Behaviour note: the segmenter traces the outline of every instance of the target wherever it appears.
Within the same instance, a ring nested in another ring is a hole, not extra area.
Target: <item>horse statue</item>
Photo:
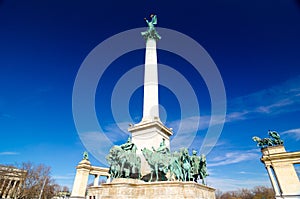
[[[141,161],[140,157],[136,156],[135,151],[125,151],[119,146],[113,146],[110,150],[109,154],[106,158],[106,159],[110,165],[109,173],[110,173],[112,178],[117,178],[121,177],[130,178],[128,177],[135,178],[140,178],[140,171]]]
[[[256,142],[257,142],[257,146],[261,148],[263,148],[267,146],[273,146],[273,143],[271,139],[269,138],[264,138],[262,139],[256,136],[252,137],[252,140]]]
[[[283,140],[280,139],[280,135],[275,131],[270,131],[269,129],[268,134],[272,139],[273,144],[276,145],[282,145],[283,144]]]
[[[154,152],[146,148],[144,148],[143,150],[142,148],[142,153],[149,165],[151,169],[151,174],[149,182],[151,182],[153,178],[153,175],[155,175],[155,181],[158,181],[159,177],[159,171],[163,173],[164,175],[167,173],[170,160],[170,156],[167,154],[163,154],[156,152]]]
[[[110,166],[109,171],[110,176],[111,174],[111,178],[117,178],[121,176],[121,172],[120,159],[120,154],[122,150],[119,146],[113,146],[110,150],[109,154],[106,157],[106,159]]]
[[[263,148],[269,146],[273,146],[282,145],[284,140],[280,139],[280,135],[275,131],[271,131],[269,130],[268,132],[269,138],[264,138],[262,139],[256,136],[252,137],[253,141],[257,142],[257,146],[261,148]]]
[[[180,154],[177,152],[173,152],[175,153],[171,154],[171,157],[168,169],[169,169],[170,173],[169,181],[174,180],[179,180],[177,181],[183,180],[183,174],[179,159],[180,159]],[[176,177],[174,178],[173,179],[173,174]]]
[[[110,166],[109,171],[108,173],[110,174],[112,179],[115,178],[119,178],[121,175],[121,169],[120,165],[114,162],[112,162]]]

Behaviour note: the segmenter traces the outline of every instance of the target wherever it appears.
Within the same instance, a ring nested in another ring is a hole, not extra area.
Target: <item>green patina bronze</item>
[[[207,171],[206,162],[206,157],[203,153],[201,156],[199,170],[199,176],[201,180],[202,178],[202,184],[205,185],[206,185],[205,180],[206,177],[209,176],[209,175]]]
[[[140,179],[140,172],[141,162],[140,157],[137,156],[136,153],[137,148],[135,144],[131,142],[131,138],[128,138],[127,142],[119,146],[113,146],[110,150],[109,154],[106,157],[106,159],[110,165],[109,172],[112,178],[135,178]]]
[[[166,179],[166,177],[165,176],[168,170],[168,166],[170,161],[170,154],[168,153],[163,154],[163,153],[152,151],[146,148],[145,147],[142,151],[143,155],[148,163],[151,169],[151,173],[149,181],[153,181],[153,176],[155,179],[155,181],[165,181]]]
[[[180,161],[183,174],[183,179],[181,180],[186,181],[190,181],[192,179],[191,172],[191,159],[188,153],[188,149],[187,148],[184,148],[180,149]]]
[[[161,38],[161,37],[157,32],[154,25],[158,24],[157,23],[157,16],[153,14],[151,14],[150,17],[151,17],[151,21],[148,21],[145,17],[145,20],[148,26],[148,30],[144,32],[141,33],[145,40],[146,38],[146,40],[151,39],[160,40]]]
[[[142,149],[142,152],[151,169],[151,173],[149,181],[153,181],[153,179],[156,181],[172,180],[183,181],[193,181],[193,179],[196,183],[199,176],[201,180],[204,185],[204,179],[208,176],[207,172],[206,163],[206,159],[204,155],[200,157],[196,156],[197,152],[195,151],[193,152],[193,156],[189,156],[188,149],[183,147],[179,152],[170,153],[168,148],[166,147],[164,139],[161,143],[159,148],[155,150],[153,146],[152,151],[146,148]],[[169,171],[169,179],[166,178],[166,175]]]
[[[199,177],[202,181],[202,184],[205,185],[205,179],[208,175],[206,164],[206,157],[203,153],[201,156],[197,156],[197,151],[195,150],[192,151],[191,162],[192,167],[191,169],[191,173],[195,182],[197,182],[197,181]]]
[[[197,182],[197,180],[199,175],[200,163],[200,159],[202,159],[198,156],[197,155],[197,151],[195,150],[192,151],[191,162],[191,172],[195,182]]]
[[[282,145],[284,140],[280,139],[280,135],[275,131],[270,131],[269,129],[268,133],[269,137],[268,138],[264,138],[262,139],[256,136],[252,137],[252,140],[256,142],[257,142],[257,146],[261,148],[265,148],[269,146],[273,146]]]
[[[149,182],[156,181],[193,181],[197,182],[198,178],[202,179],[202,184],[206,184],[204,180],[208,175],[206,165],[206,160],[205,155],[197,156],[197,151],[194,150],[192,156],[189,156],[188,149],[183,147],[179,152],[175,151],[176,152],[171,153],[165,143],[164,138],[157,149],[152,146],[152,150],[145,148],[141,150],[144,157],[151,169],[148,180],[147,178],[142,178],[142,180],[149,181]],[[141,173],[140,175],[141,160],[136,154],[137,149],[134,143],[132,143],[130,138],[128,138],[127,142],[119,146],[113,146],[110,151],[106,158],[110,166],[109,172],[112,178],[130,178],[141,179]],[[170,176],[167,178],[167,174]]]
[[[83,160],[89,160],[88,152],[86,151],[84,151],[83,156]]]

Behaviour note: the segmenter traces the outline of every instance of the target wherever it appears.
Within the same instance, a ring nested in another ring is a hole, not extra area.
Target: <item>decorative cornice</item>
[[[142,122],[134,125],[134,126],[128,128],[128,131],[132,132],[132,133],[136,131],[138,131],[149,128],[157,128],[159,129],[169,136],[173,135],[172,129],[171,129],[167,127],[161,122],[159,120],[155,120],[155,121],[146,122]]]

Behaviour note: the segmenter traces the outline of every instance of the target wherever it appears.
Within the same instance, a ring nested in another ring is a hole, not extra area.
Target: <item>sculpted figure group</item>
[[[264,148],[269,146],[273,146],[282,145],[284,140],[280,139],[280,135],[275,131],[270,131],[269,129],[268,133],[269,137],[268,138],[264,138],[262,139],[256,136],[252,137],[253,141],[257,142],[257,146],[261,148]]]
[[[151,173],[146,177],[141,178],[140,170],[141,162],[140,158],[136,154],[137,146],[133,143],[129,137],[127,142],[119,146],[113,146],[110,151],[108,156],[106,158],[110,166],[109,172],[112,178],[130,178],[141,179],[147,181],[169,181],[173,180],[180,181],[193,181],[198,182],[198,180],[202,179],[202,184],[205,184],[205,179],[208,175],[206,165],[206,160],[205,155],[197,156],[197,151],[193,150],[192,156],[189,156],[188,149],[183,147],[179,152],[175,152],[171,153],[165,143],[164,138],[156,150],[153,146],[151,150],[146,148],[142,149],[142,153],[149,165],[151,169]]]
[[[119,146],[113,146],[110,150],[109,154],[106,157],[106,159],[110,165],[109,173],[110,173],[112,178],[140,178],[140,172],[141,162],[140,157],[137,156],[136,153],[137,148],[135,144],[131,142],[131,138],[128,138],[127,142]]]

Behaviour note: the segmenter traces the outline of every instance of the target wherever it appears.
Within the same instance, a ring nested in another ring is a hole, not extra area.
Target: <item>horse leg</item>
[[[143,178],[142,177],[141,173],[141,169],[139,167],[139,179]]]
[[[155,165],[156,181],[158,181],[158,164]]]
[[[196,174],[192,176],[194,177],[193,178],[194,182],[197,182],[198,175]]]
[[[137,170],[134,164],[133,166],[132,164],[130,177],[132,178],[136,178],[136,170]]]
[[[116,178],[122,177],[121,176],[121,168],[119,164],[118,163],[117,170],[117,177]]]
[[[152,180],[153,175],[153,171],[151,171],[150,179],[149,182],[153,181]]]
[[[121,164],[120,173],[120,177],[124,176],[123,175],[124,165],[125,165],[125,161],[122,161]]]
[[[172,167],[170,167],[169,172],[170,172],[170,176],[168,180],[168,181],[172,181],[171,180],[173,176],[173,171]]]

